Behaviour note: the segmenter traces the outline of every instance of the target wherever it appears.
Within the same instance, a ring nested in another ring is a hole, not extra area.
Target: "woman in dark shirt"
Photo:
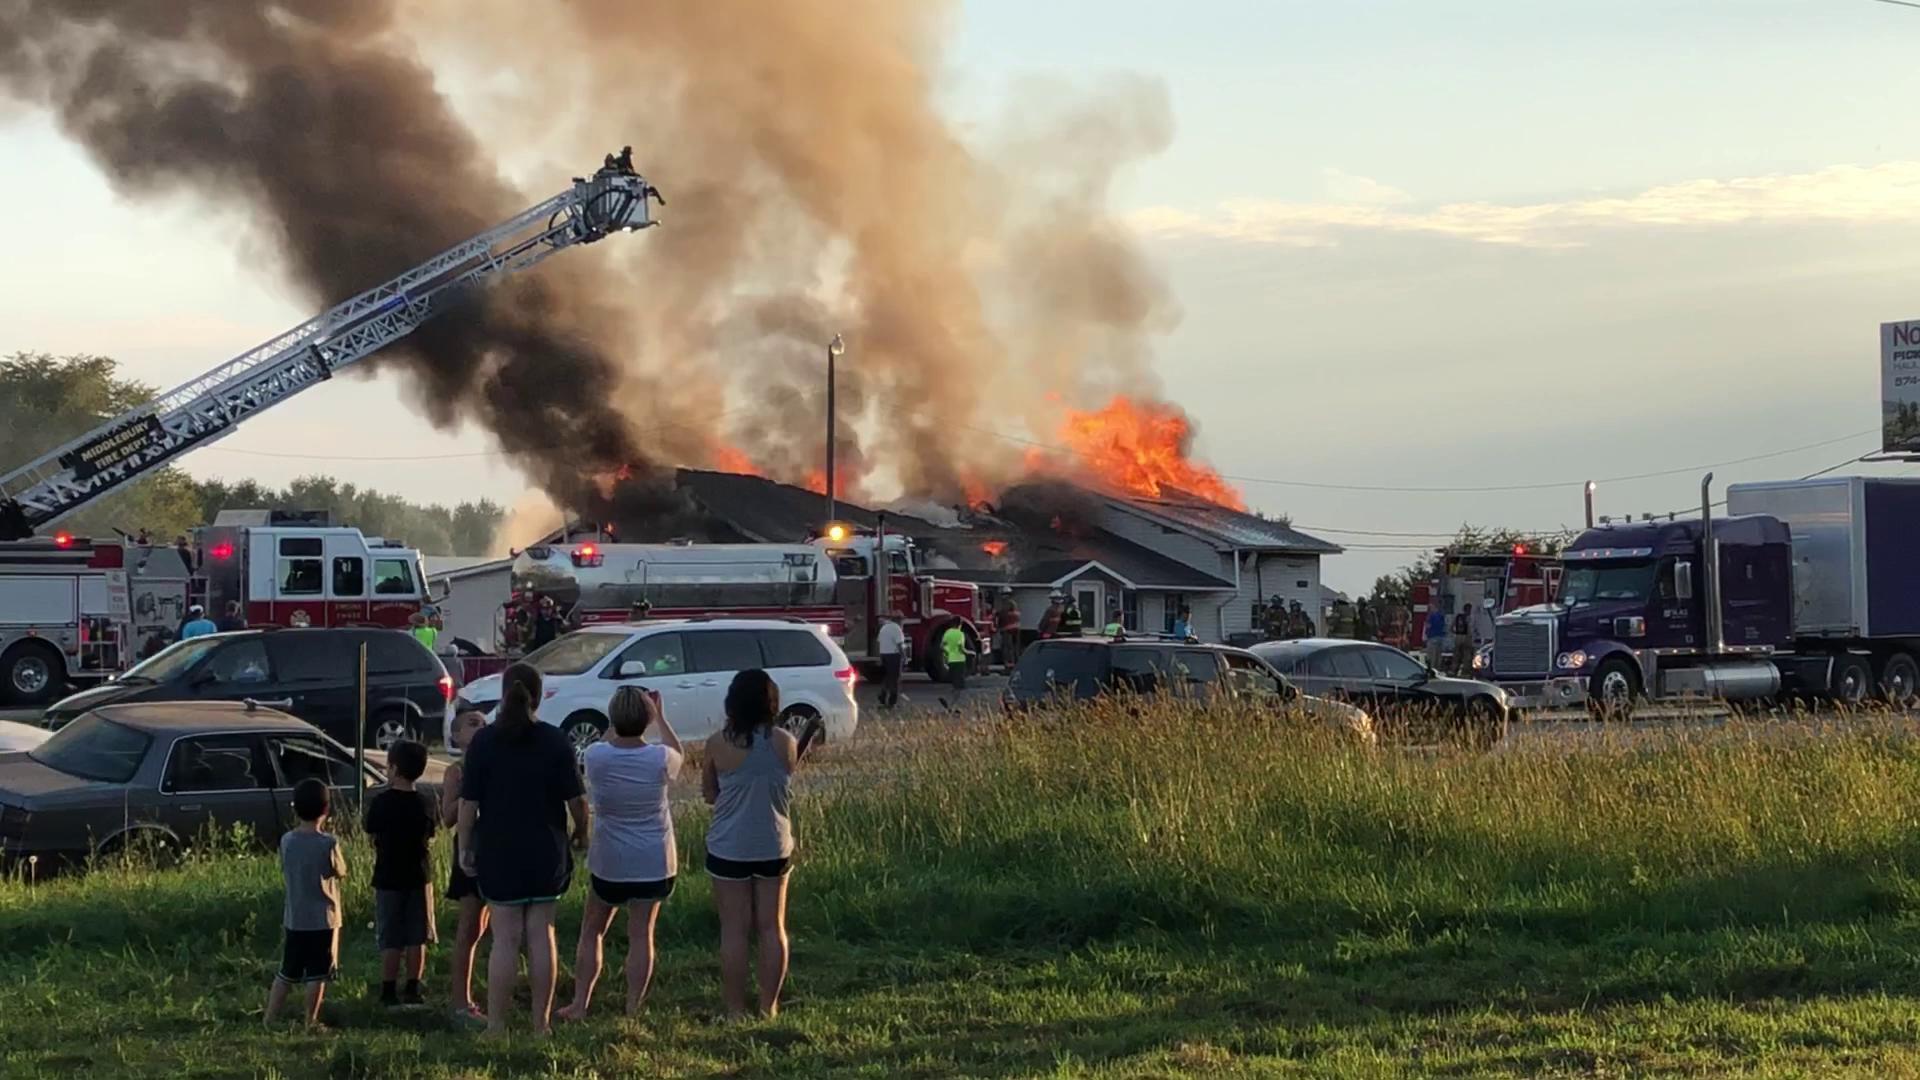
[[[562,733],[534,717],[534,706],[541,698],[541,678],[536,668],[516,662],[503,673],[503,697],[494,723],[473,737],[464,757],[458,836],[461,862],[488,904],[493,939],[490,953],[487,1020],[489,1032],[504,1034],[521,952],[526,954],[535,1032],[546,1033],[550,1026],[556,976],[554,914],[557,900],[571,885],[572,868],[566,826],[571,811],[574,845],[583,847],[588,829],[588,812],[574,751]]]

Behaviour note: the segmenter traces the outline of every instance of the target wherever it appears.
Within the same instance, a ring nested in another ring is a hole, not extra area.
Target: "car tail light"
[[[851,684],[857,681],[857,670],[850,666],[834,672],[834,677],[839,680]]]
[[[450,675],[443,674],[437,682],[442,693],[444,702],[450,703],[454,700],[455,694],[454,682]]]

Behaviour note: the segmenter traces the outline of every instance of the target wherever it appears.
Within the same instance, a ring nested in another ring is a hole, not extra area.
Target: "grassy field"
[[[0,884],[0,1074],[7,1077],[948,1075],[1920,1075],[1919,740],[1868,720],[1820,732],[1772,724],[1564,753],[1541,749],[1474,758],[1352,751],[1234,714],[1200,717],[1175,708],[1083,717],[1053,725],[939,727],[915,738],[874,739],[813,781],[800,802],[791,1006],[777,1022],[717,1025],[716,924],[702,877],[689,873],[661,918],[662,965],[644,1018],[620,1021],[618,977],[602,984],[601,1017],[549,1039],[482,1043],[429,1011],[389,1016],[371,1001],[370,852],[354,842],[342,979],[332,991],[333,1034],[262,1028],[258,1015],[278,943],[278,870],[269,855],[210,851],[177,870],[109,868],[52,882]],[[703,813],[691,807],[681,820],[682,851],[699,851]],[[570,956],[579,887],[563,908],[562,946]]]

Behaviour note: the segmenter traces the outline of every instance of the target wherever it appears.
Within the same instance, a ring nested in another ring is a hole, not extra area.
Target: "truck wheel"
[[[1880,669],[1879,685],[1882,698],[1893,706],[1903,708],[1913,705],[1920,694],[1920,663],[1910,653],[1894,652],[1883,659]]]
[[[1851,654],[1840,654],[1835,657],[1828,697],[1836,704],[1852,707],[1860,706],[1868,699],[1874,686],[1871,668],[1866,658]]]
[[[53,700],[65,686],[65,667],[59,655],[50,645],[40,641],[22,641],[9,650],[0,659],[0,692],[10,704],[26,706],[43,705]]]
[[[1597,719],[1630,720],[1636,702],[1642,690],[1638,673],[1633,664],[1625,658],[1617,656],[1603,661],[1591,678],[1588,690],[1588,708]]]

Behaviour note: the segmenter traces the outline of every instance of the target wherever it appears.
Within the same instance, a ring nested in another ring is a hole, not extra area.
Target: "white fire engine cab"
[[[238,602],[248,626],[372,626],[404,628],[429,599],[420,552],[377,537],[366,537],[356,528],[335,526],[324,512],[245,510],[221,511],[214,524],[198,530],[198,579],[205,587],[195,591],[211,617],[218,618],[229,602]]]

